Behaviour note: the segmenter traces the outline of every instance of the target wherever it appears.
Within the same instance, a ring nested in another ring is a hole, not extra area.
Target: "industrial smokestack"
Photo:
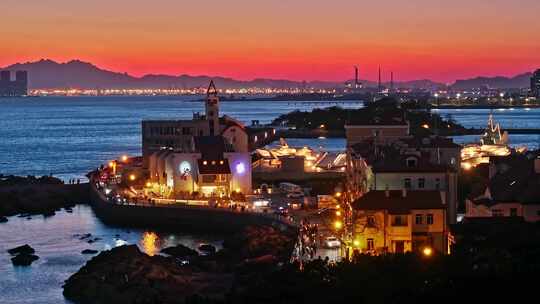
[[[356,66],[354,66],[355,72],[355,78],[354,87],[357,88],[358,88],[358,67]]]
[[[390,90],[393,91],[394,87],[394,81],[393,72],[391,72],[391,77]]]
[[[378,88],[379,94],[382,90],[381,77],[381,68],[379,65],[378,76]]]

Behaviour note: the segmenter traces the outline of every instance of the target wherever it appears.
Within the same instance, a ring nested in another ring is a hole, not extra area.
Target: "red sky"
[[[138,76],[149,73],[221,75],[241,79],[262,77],[301,80],[343,80],[352,78],[353,64],[360,67],[361,78],[376,79],[378,64],[382,66],[385,79],[393,70],[396,80],[429,79],[446,82],[476,76],[513,75],[540,68],[540,0],[398,0],[376,1],[354,0],[275,0],[267,1],[245,0],[101,0],[84,1],[64,0],[1,0],[2,22],[0,29],[0,66],[45,58],[61,61],[80,59],[110,70],[125,72]]]

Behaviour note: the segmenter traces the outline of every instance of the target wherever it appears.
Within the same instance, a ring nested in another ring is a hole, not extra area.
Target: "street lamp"
[[[433,253],[431,248],[429,247],[425,247],[422,252],[424,256],[429,257],[433,254],[431,253]]]
[[[343,223],[339,220],[337,220],[336,222],[335,220],[334,227],[336,230],[340,230],[343,226]]]
[[[128,161],[128,156],[127,155],[123,155],[121,158],[122,162],[124,162],[124,163]]]
[[[136,177],[134,174],[130,174],[129,176],[129,180],[132,181],[133,181],[137,178]]]

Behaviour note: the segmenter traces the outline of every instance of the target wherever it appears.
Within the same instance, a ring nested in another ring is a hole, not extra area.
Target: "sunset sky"
[[[125,72],[138,76],[148,73],[221,75],[240,79],[267,78],[284,78],[298,80],[330,80],[339,81],[352,78],[352,65],[360,66],[361,78],[376,79],[378,64],[382,66],[386,79],[392,69],[398,80],[429,79],[446,82],[481,75],[503,75],[510,76],[540,68],[540,0],[390,0],[384,1],[344,0],[143,0],[0,0],[2,19],[0,27],[0,66],[46,58],[61,61],[80,59],[110,70]]]

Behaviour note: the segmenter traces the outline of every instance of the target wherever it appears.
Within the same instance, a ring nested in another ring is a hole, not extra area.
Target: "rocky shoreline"
[[[252,277],[277,269],[281,263],[288,260],[296,239],[295,232],[284,232],[268,226],[250,226],[243,232],[230,237],[224,243],[221,251],[200,256],[197,251],[182,245],[162,249],[162,255],[149,256],[139,250],[136,245],[126,245],[102,252],[90,260],[76,273],[66,280],[63,293],[66,298],[76,303],[180,303],[193,302],[204,303],[225,300],[232,292],[236,293],[242,290],[242,283]]]
[[[0,175],[0,223],[8,221],[7,217],[19,214],[41,214],[45,216],[53,216],[55,212],[63,208],[72,208],[75,204],[89,202],[89,184],[65,184],[60,180],[56,178],[47,176],[41,177],[27,176],[29,177],[7,176]]]

